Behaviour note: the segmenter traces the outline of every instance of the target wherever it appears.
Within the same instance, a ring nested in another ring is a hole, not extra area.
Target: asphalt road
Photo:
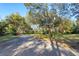
[[[0,56],[75,56],[79,55],[79,53],[74,50],[73,50],[69,48],[63,48],[59,42],[58,44],[58,46],[54,40],[53,43],[52,47],[50,41],[45,41],[38,39],[34,38],[33,36],[27,35],[23,35],[21,36],[19,37],[21,38],[14,39],[10,41],[4,42],[6,43],[1,43],[0,46]]]

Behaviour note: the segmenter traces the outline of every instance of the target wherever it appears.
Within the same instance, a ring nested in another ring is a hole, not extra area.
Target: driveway
[[[23,35],[21,36],[19,37],[21,38],[14,39],[10,41],[4,42],[6,43],[1,43],[0,46],[0,56],[72,56],[79,55],[79,53],[72,49],[68,48],[63,48],[59,42],[57,45],[55,41],[53,41],[53,43],[52,47],[50,41],[44,41],[40,39],[37,39],[32,36],[28,35]]]

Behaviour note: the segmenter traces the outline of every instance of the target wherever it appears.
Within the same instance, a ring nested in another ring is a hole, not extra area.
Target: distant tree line
[[[52,35],[52,33],[56,33],[67,34],[73,34],[77,33],[78,35],[79,31],[79,12],[78,14],[79,8],[79,4],[73,4],[75,3],[71,4],[62,4],[64,3],[59,4],[57,3],[49,4],[43,3],[45,4],[39,3],[40,4],[34,3],[25,3],[24,5],[28,11],[26,16],[28,17],[23,17],[18,13],[14,13],[7,16],[1,21],[0,22],[0,35],[13,34],[19,34],[23,33],[22,34],[26,33],[27,34],[34,33],[38,32],[36,33],[48,34]],[[39,25],[39,26],[38,30],[33,30],[32,26],[31,28],[32,25]],[[77,19],[75,22],[71,20],[71,17],[73,17]]]
[[[6,16],[4,20],[0,21],[0,35],[11,34],[18,35],[19,34],[23,34],[21,33],[25,34],[23,33],[29,33],[33,30],[32,29],[29,24],[26,23],[28,22],[26,22],[24,17],[20,16],[19,13],[14,13],[8,16]]]

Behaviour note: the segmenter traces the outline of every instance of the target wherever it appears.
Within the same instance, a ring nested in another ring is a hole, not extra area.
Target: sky
[[[27,10],[23,3],[0,3],[0,19],[2,19],[6,16],[11,14],[17,12],[22,16],[25,16],[27,12]],[[74,20],[74,17],[71,19]]]
[[[21,16],[25,16],[27,11],[23,3],[0,3],[0,19],[2,19],[6,16],[11,14],[12,13],[18,12]]]

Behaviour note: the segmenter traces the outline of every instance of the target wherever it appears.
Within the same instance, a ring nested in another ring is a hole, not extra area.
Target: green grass
[[[55,39],[60,40],[58,41],[65,40],[69,40],[74,42],[77,41],[79,42],[79,34],[62,34],[64,35],[59,34],[57,35],[56,33]],[[39,39],[39,37],[43,38],[47,38],[47,36],[40,34],[42,35],[38,34],[38,36],[36,33],[35,37],[36,35]]]
[[[78,39],[79,41],[79,34],[69,34],[67,35],[62,35],[66,38],[71,39]]]
[[[79,34],[66,34],[68,35],[63,35],[65,38],[65,40],[69,40],[75,42],[79,42]]]
[[[0,37],[0,43],[3,42],[5,42],[16,38],[20,38],[18,36],[14,36],[10,34],[9,35],[1,36]]]

